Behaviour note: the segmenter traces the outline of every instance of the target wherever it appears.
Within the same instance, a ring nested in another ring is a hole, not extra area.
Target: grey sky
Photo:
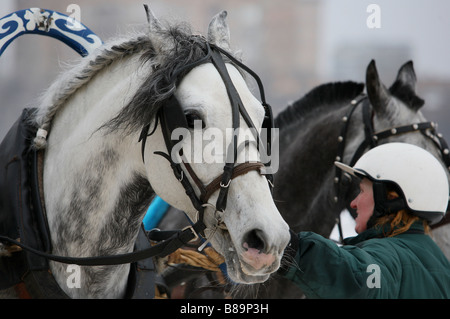
[[[408,44],[411,48],[412,58],[414,59],[416,71],[423,77],[435,77],[443,79],[450,79],[450,43],[449,39],[450,23],[450,0],[433,0],[429,1],[419,0],[325,0],[323,6],[320,42],[321,46],[319,70],[323,75],[331,68],[332,58],[335,53],[334,49],[337,43],[358,42],[363,46],[369,44]],[[368,4],[378,4],[381,11],[381,29],[369,29],[366,25],[366,21],[370,14],[366,11]]]

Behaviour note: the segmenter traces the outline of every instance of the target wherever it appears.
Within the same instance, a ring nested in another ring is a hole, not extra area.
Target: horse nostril
[[[265,239],[265,237],[263,231],[258,229],[256,229],[249,231],[244,237],[244,242],[243,247],[247,250],[251,248],[254,249],[258,250],[259,252],[263,252],[266,246]]]

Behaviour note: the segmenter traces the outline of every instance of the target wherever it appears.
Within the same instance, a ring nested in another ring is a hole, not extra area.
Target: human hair
[[[386,237],[393,237],[409,230],[409,229],[414,222],[421,220],[423,221],[424,230],[426,234],[430,234],[430,227],[427,221],[419,217],[414,215],[407,209],[400,209],[397,213],[385,215],[380,217],[376,221],[375,227],[383,228],[383,226],[390,224],[389,231],[383,235]],[[387,198],[388,200],[397,198],[400,195],[394,190],[390,190],[387,194]]]

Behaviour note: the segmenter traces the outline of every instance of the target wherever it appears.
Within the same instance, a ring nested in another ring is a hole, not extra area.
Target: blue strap
[[[149,207],[146,214],[143,219],[144,229],[148,231],[153,230],[151,229],[157,228],[160,222],[166,213],[169,207],[169,204],[167,203],[158,196],[156,196]]]

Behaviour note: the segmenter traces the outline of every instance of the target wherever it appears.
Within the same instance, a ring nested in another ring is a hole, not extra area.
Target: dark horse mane
[[[321,107],[334,107],[338,104],[342,104],[344,102],[348,102],[363,92],[364,84],[351,81],[345,82],[336,82],[319,85],[306,94],[305,96],[291,104],[286,109],[279,113],[275,119],[275,126],[281,130],[291,125],[296,123]]]
[[[111,130],[122,129],[129,134],[140,129],[152,121],[164,101],[174,93],[177,83],[172,78],[172,74],[183,66],[196,62],[205,56],[205,46],[199,41],[195,41],[190,30],[190,26],[184,25],[171,26],[166,30],[160,30],[159,35],[160,39],[164,39],[169,43],[173,44],[174,48],[167,56],[156,62],[151,61],[157,57],[157,51],[150,38],[142,37],[141,40],[147,43],[141,58],[143,65],[150,61],[151,70],[134,96],[118,115],[105,125]]]

